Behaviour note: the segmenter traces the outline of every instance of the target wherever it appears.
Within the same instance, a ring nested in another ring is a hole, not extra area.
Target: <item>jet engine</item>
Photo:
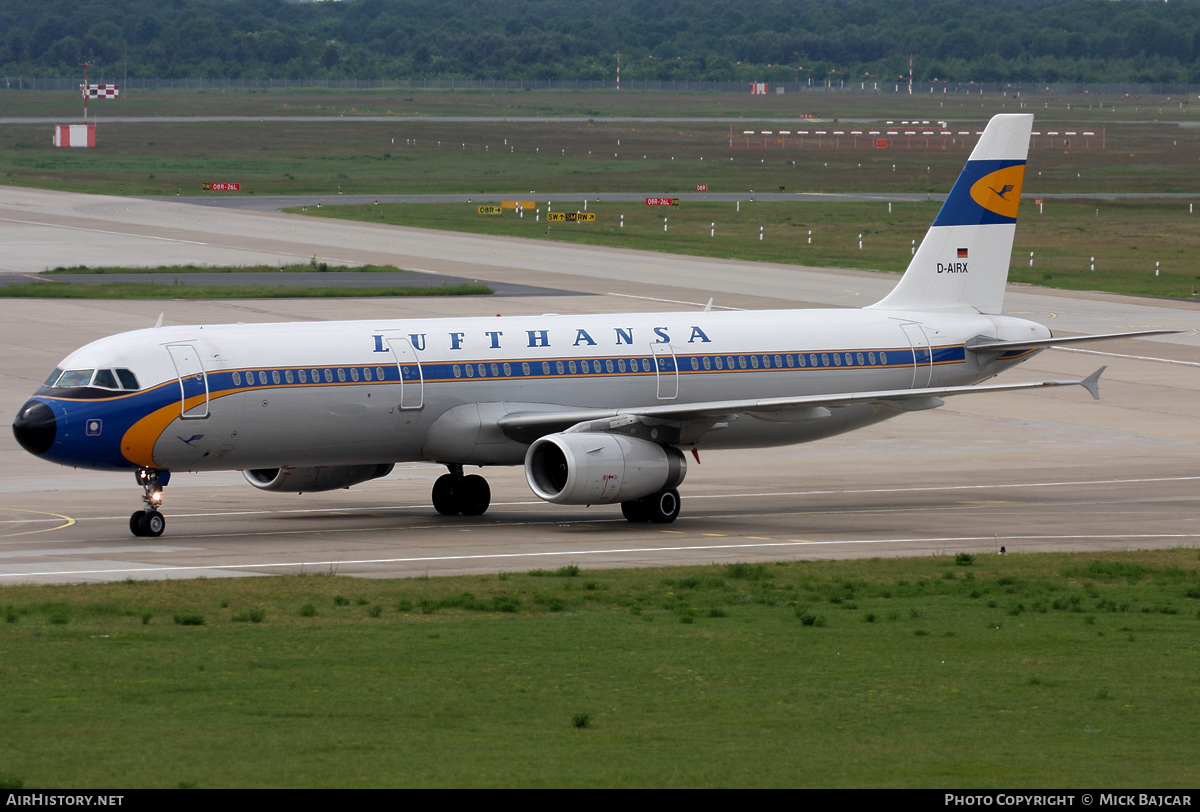
[[[672,446],[663,446],[646,440],[603,433],[581,432],[551,434],[536,440],[526,453],[525,470],[528,485],[539,498],[557,504],[592,505],[635,500],[681,484],[686,474],[686,463],[682,452]]]
[[[326,491],[345,488],[373,479],[387,476],[394,467],[394,463],[365,465],[300,467],[286,466],[278,468],[244,470],[243,474],[247,481],[256,488],[267,491],[300,493]]]

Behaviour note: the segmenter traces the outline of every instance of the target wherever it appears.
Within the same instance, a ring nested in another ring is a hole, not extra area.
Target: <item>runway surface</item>
[[[1104,550],[1198,545],[1200,541],[1200,308],[1191,303],[1011,288],[1006,312],[1046,322],[1057,332],[1100,332],[1157,327],[1182,329],[1181,335],[1044,352],[1002,379],[1080,378],[1107,363],[1098,403],[1077,388],[963,397],[937,410],[905,415],[870,429],[804,446],[708,454],[688,471],[681,518],[670,526],[628,525],[615,507],[577,508],[543,504],[531,496],[520,469],[488,469],[494,505],[483,518],[439,517],[430,506],[429,489],[442,470],[431,464],[402,464],[387,478],[331,494],[279,495],[255,491],[237,474],[176,474],[166,493],[167,534],[158,539],[134,539],[127,530],[128,516],[140,503],[132,475],[61,469],[26,454],[6,431],[0,439],[0,583],[245,576],[321,571],[376,577],[492,572],[578,564],[584,568],[857,556],[951,555],[960,551]],[[388,263],[430,273],[549,289],[560,294],[426,299],[143,301],[0,301],[0,401],[11,416],[63,356],[93,338],[152,324],[161,311],[166,324],[420,316],[639,311],[700,307],[712,296],[717,307],[752,309],[867,305],[891,289],[895,275],[704,259],[463,235],[189,205],[9,188],[0,190],[0,230],[7,250],[0,263],[7,272],[30,273],[59,265],[288,262],[309,261]]]

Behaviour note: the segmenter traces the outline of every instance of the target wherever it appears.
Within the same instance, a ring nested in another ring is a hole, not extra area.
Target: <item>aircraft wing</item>
[[[973,352],[1000,353],[1016,350],[1029,349],[1040,349],[1065,345],[1123,338],[1129,338],[1178,333],[1183,331],[1175,329],[1155,329],[1129,332],[1054,338],[1023,341],[1003,341],[985,338],[977,339],[967,343],[966,349]]]
[[[650,437],[662,442],[679,443],[695,442],[704,433],[745,415],[774,422],[799,422],[823,419],[831,414],[830,409],[860,403],[874,403],[901,411],[918,411],[943,405],[945,397],[990,392],[1001,392],[1060,386],[1083,386],[1098,400],[1098,380],[1107,367],[1102,367],[1084,379],[875,391],[841,394],[660,405],[620,409],[570,410],[551,412],[519,412],[507,414],[498,420],[498,426],[506,436],[519,442],[530,443],[544,435],[566,431],[614,431],[641,434],[637,427],[663,427],[672,430]]]

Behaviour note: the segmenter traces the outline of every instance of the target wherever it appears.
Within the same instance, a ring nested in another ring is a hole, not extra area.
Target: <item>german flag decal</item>
[[[968,258],[968,248],[957,248],[957,257],[961,259]]]

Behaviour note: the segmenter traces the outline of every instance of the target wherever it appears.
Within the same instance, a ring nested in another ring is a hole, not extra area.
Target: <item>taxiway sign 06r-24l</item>
[[[685,450],[776,446],[817,440],[913,411],[939,407],[947,396],[1079,384],[1097,398],[1100,370],[1083,380],[978,385],[1048,346],[1170,330],[1057,339],[1041,324],[1001,315],[1033,116],[1017,114],[993,117],[903,277],[887,298],[865,309],[671,313],[164,327],[133,331],[93,342],[68,356],[22,407],[12,427],[23,448],[51,462],[83,468],[136,471],[145,506],[130,517],[135,536],[162,534],[161,491],[175,471],[242,470],[251,485],[267,491],[307,492],[343,488],[388,474],[396,462],[431,460],[450,470],[433,485],[433,506],[442,514],[480,515],[488,508],[491,492],[484,477],[463,474],[463,466],[524,465],[528,485],[539,498],[564,505],[620,504],[629,521],[672,522],[680,512],[678,488],[686,474]]]

